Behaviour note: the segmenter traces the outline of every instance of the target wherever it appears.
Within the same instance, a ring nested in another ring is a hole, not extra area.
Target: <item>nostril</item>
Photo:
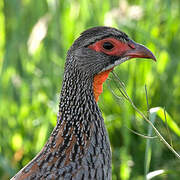
[[[136,45],[131,39],[128,43],[128,45],[130,48],[135,49],[136,47]]]

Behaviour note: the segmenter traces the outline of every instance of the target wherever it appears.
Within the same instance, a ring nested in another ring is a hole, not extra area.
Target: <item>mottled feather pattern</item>
[[[58,122],[47,143],[38,156],[28,165],[23,169],[20,176],[17,173],[15,179],[87,179],[98,179],[103,176],[103,179],[111,179],[111,155],[109,141],[102,117],[94,98],[92,88],[92,84],[93,78],[90,80],[88,76],[77,70],[73,71],[69,71],[65,73],[60,99],[59,110],[59,117]],[[81,79],[81,83],[77,82]]]

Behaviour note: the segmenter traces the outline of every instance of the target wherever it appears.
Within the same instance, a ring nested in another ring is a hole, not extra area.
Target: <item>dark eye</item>
[[[112,43],[108,42],[104,42],[103,44],[103,48],[107,50],[109,50],[113,49],[114,45]]]

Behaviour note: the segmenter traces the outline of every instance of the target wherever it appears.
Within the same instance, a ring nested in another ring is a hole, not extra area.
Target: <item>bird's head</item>
[[[155,56],[153,55],[151,51],[144,46],[135,42],[128,37],[125,33],[114,28],[101,26],[97,27],[91,28],[83,32],[80,36],[74,43],[70,49],[68,53],[68,57],[67,59],[66,66],[70,66],[77,69],[81,72],[85,73],[88,77],[93,77],[93,85],[96,102],[98,98],[102,91],[102,85],[114,67],[130,59],[135,58],[146,58],[156,60]]]

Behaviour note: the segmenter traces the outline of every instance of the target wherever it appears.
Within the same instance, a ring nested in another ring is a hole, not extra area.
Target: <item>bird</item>
[[[124,62],[133,58],[146,58],[156,61],[156,58],[150,50],[144,46],[130,39],[128,35],[116,28],[104,26],[99,26],[95,27],[92,27],[82,32],[78,38],[74,42],[67,53],[64,71],[64,74],[60,96],[59,109],[57,117],[57,123],[48,140],[40,152],[22,169],[11,179],[14,180],[29,180],[33,179],[52,180],[58,179],[73,180],[86,180],[91,179],[96,180],[108,180],[112,179],[112,174],[111,165],[112,157],[109,138],[101,112],[98,106],[98,99],[103,90],[103,84],[106,80],[110,72],[117,66]]]

